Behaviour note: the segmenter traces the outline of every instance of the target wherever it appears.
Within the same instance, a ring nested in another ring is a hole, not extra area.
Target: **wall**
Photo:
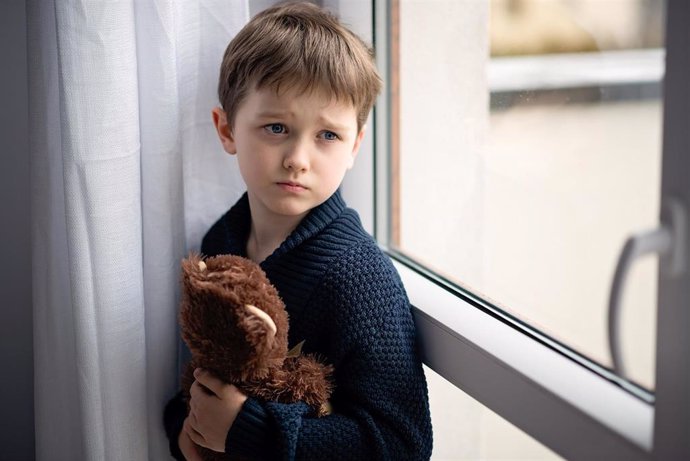
[[[3,413],[0,434],[0,461],[8,460],[17,461],[34,459],[33,377],[30,228],[30,201],[28,131],[28,89],[27,66],[26,13],[26,0],[5,0],[0,3],[0,59],[3,69],[0,79],[0,137],[4,143],[0,154],[0,218],[3,223],[0,232],[0,252],[5,260],[0,273],[0,360],[3,370],[0,382],[0,407]]]

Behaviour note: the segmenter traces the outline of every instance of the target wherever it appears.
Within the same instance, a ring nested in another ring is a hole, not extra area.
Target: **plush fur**
[[[179,320],[182,337],[192,353],[192,359],[181,380],[187,399],[194,379],[192,375],[194,369],[200,367],[208,370],[225,382],[234,384],[247,395],[261,400],[288,403],[303,401],[313,408],[314,415],[322,416],[328,413],[328,401],[332,388],[329,378],[333,370],[310,356],[300,354],[295,357],[288,357],[288,315],[275,287],[270,283],[259,266],[250,260],[238,256],[222,255],[203,260],[199,255],[192,254],[182,261],[182,300]],[[275,336],[269,323],[249,305],[255,306],[270,316],[276,328]],[[226,459],[223,455],[202,449],[204,459]]]

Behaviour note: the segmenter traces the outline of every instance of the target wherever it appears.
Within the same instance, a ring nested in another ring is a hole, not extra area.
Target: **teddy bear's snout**
[[[246,304],[245,307],[250,314],[255,316],[264,322],[265,322],[268,329],[272,334],[273,338],[277,333],[277,328],[275,323],[271,317],[265,312],[254,305]]]

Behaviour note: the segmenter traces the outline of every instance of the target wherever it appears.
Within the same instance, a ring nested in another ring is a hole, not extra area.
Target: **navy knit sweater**
[[[337,191],[331,198],[310,212],[278,249],[260,265],[276,288],[286,305],[290,320],[289,339],[290,347],[305,339],[304,352],[315,352],[335,367],[335,387],[331,400],[333,414],[320,418],[309,417],[309,408],[302,403],[282,404],[248,399],[231,428],[226,439],[226,452],[251,459],[278,460],[426,460],[431,456],[432,436],[426,384],[415,343],[415,332],[408,299],[395,269],[370,236],[363,230],[357,213],[347,207]],[[246,194],[207,233],[201,246],[204,255],[231,254],[245,256],[250,224],[249,204]],[[173,455],[182,459],[176,442],[187,411],[178,394],[166,407],[165,421]]]

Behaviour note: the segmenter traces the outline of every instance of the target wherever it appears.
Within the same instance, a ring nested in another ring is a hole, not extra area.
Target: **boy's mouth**
[[[307,187],[299,183],[288,181],[284,181],[282,182],[278,182],[277,185],[284,189],[288,191],[295,192],[303,191],[308,189]]]

